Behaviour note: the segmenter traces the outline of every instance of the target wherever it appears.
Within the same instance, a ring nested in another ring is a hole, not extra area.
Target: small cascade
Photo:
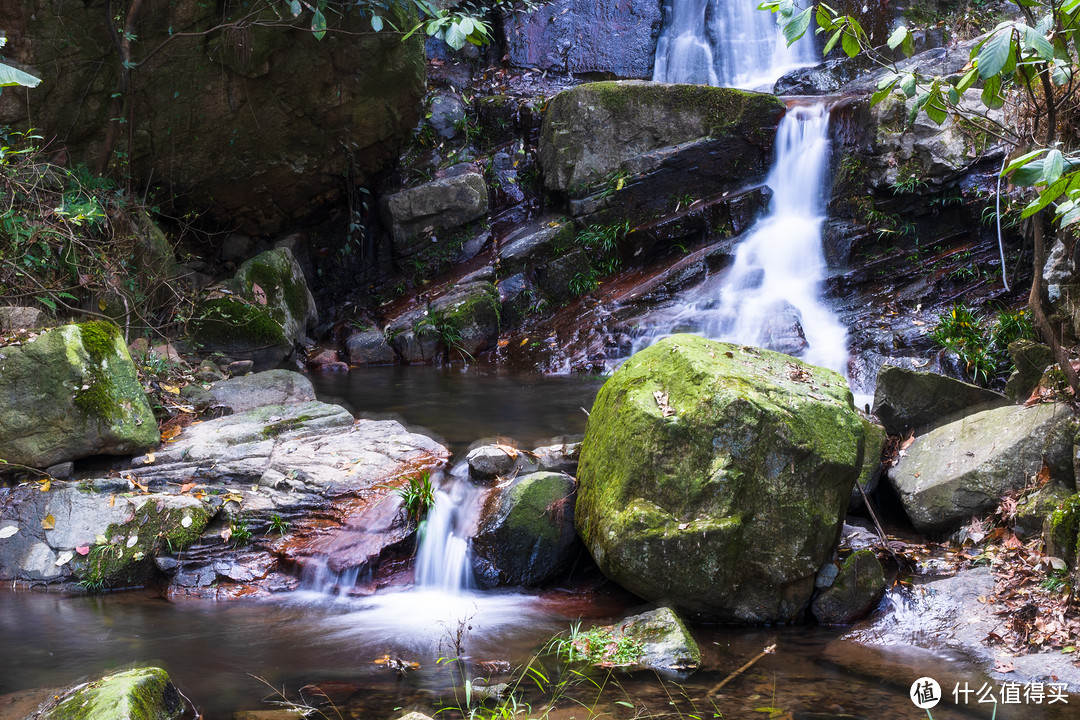
[[[436,490],[434,505],[429,511],[420,531],[421,539],[417,551],[415,577],[416,589],[433,590],[456,594],[474,587],[471,568],[468,538],[461,535],[461,528],[465,525],[462,508],[466,504],[467,484],[459,482],[446,489]]]
[[[768,87],[789,70],[818,62],[811,32],[789,47],[772,14],[757,9],[758,0],[665,0],[663,28],[656,49],[653,81],[687,83],[748,88]]]
[[[847,374],[846,329],[820,296],[826,269],[820,235],[825,211],[824,184],[829,152],[828,113],[823,105],[792,108],[784,117],[777,132],[775,161],[766,182],[774,192],[767,215],[759,220],[737,247],[734,262],[727,270],[685,293],[680,304],[651,313],[643,323],[643,333],[635,343],[634,352],[673,332],[693,332],[715,339],[767,348],[802,357],[809,362]]]

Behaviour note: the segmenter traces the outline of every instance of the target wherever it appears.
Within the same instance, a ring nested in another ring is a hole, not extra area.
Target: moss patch
[[[180,717],[183,711],[183,704],[166,671],[159,668],[145,668],[116,673],[78,687],[60,699],[54,707],[46,709],[41,716],[42,720],[154,720],[172,720]]]
[[[270,311],[262,307],[235,298],[215,298],[202,303],[199,308],[199,316],[195,322],[195,335],[201,342],[226,345],[248,342],[259,344],[287,344],[287,338],[280,322],[273,317]]]

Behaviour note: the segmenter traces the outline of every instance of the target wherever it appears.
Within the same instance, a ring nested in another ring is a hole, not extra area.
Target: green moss
[[[300,428],[306,422],[313,418],[309,415],[300,415],[295,417],[285,419],[278,422],[266,425],[261,431],[264,438],[269,439],[276,437],[280,434]]]
[[[144,668],[116,673],[78,687],[41,716],[46,720],[157,720],[172,720],[180,717],[183,711],[183,705],[165,670],[158,668]]]
[[[204,505],[196,505],[158,509],[158,503],[147,499],[137,510],[133,519],[124,524],[110,524],[104,535],[104,541],[94,545],[84,561],[75,570],[86,589],[99,589],[120,586],[139,581],[149,569],[150,560],[161,551],[176,553],[190,546],[200,535],[212,516]]]
[[[122,391],[112,373],[123,369],[110,369],[109,360],[116,357],[122,345],[119,328],[110,322],[94,321],[77,325],[83,346],[88,356],[87,370],[89,375],[85,388],[77,389],[73,405],[87,416],[98,418],[105,422],[123,422],[131,417],[132,411],[129,401],[126,407],[121,399]]]
[[[202,341],[220,344],[249,341],[267,344],[288,344],[281,324],[264,307],[248,303],[235,298],[215,298],[202,303],[199,309],[199,315],[194,324],[195,335]]]
[[[283,254],[270,252],[261,254],[245,263],[240,274],[244,280],[243,294],[247,297],[253,297],[252,285],[257,283],[266,293],[268,306],[278,305],[282,300],[285,307],[294,318],[300,319],[306,316],[309,308],[305,288],[293,279],[291,265]]]
[[[1050,516],[1049,524],[1052,535],[1052,544],[1059,549],[1064,549],[1067,553],[1071,549],[1073,559],[1080,556],[1080,494],[1075,494],[1066,499]],[[1072,558],[1065,558],[1070,561]]]

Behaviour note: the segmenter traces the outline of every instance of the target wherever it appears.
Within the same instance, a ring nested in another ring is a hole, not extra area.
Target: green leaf
[[[828,30],[832,29],[833,23],[832,15],[824,4],[819,4],[817,11],[816,18],[818,27],[823,30]]]
[[[311,27],[313,34],[317,40],[321,40],[325,35],[327,26],[325,17],[321,10],[315,9],[313,12]]]
[[[1015,159],[1006,166],[1001,175],[1004,176],[1012,172],[1037,157],[1042,155],[1047,151],[1044,149],[1039,149],[1027,153]]]
[[[383,28],[383,20],[380,16],[376,15],[372,15],[371,21],[371,25],[372,29],[376,32],[380,32]]]
[[[1069,183],[1070,177],[1063,177],[1039,193],[1035,200],[1028,204],[1021,213],[1021,219],[1027,218],[1042,210],[1054,201],[1064,193]]]
[[[788,45],[792,44],[803,36],[808,28],[813,10],[811,7],[798,14],[789,22],[784,25],[783,32]]]
[[[961,77],[955,88],[961,93],[965,92],[968,89],[974,84],[978,77],[979,73],[977,68],[973,67]]]
[[[1043,60],[1048,62],[1052,60],[1054,56],[1054,50],[1053,46],[1047,38],[1038,32],[1031,28],[1025,28],[1024,39],[1027,46],[1035,52],[1037,56]]]
[[[1060,7],[1060,12],[1064,14],[1070,14],[1077,9],[1080,8],[1080,0],[1068,0]]]
[[[900,81],[900,88],[904,93],[909,98],[914,96],[916,91],[916,79],[913,73],[906,73]]]
[[[53,311],[57,311],[57,304],[51,299],[45,296],[35,296],[35,299]]]
[[[985,80],[983,89],[981,95],[981,99],[984,105],[991,109],[998,109],[1003,106],[1004,100],[1001,96],[1000,92],[1001,86],[1001,79],[999,75],[994,75]]]
[[[0,63],[0,87],[17,86],[22,86],[31,88],[35,87],[41,82],[40,78],[18,69],[5,63]]]
[[[301,3],[297,0],[290,0],[290,11],[294,17],[299,17],[302,11]]]
[[[845,30],[842,39],[842,47],[845,53],[850,57],[856,57],[861,51],[861,47],[857,37],[852,30]]]
[[[828,55],[833,49],[844,33],[842,28],[835,31],[826,44],[823,51],[823,55]]]
[[[893,86],[888,87],[877,91],[871,95],[870,104],[872,108],[890,95],[893,90]]]
[[[1041,180],[1048,185],[1052,185],[1058,181],[1064,170],[1064,157],[1060,150],[1055,148],[1049,151],[1044,161],[1043,173]]]
[[[928,99],[925,108],[925,112],[930,119],[940,126],[948,117],[948,111],[940,92],[940,88],[935,88]]]
[[[979,72],[982,78],[988,79],[1001,73],[1009,58],[1012,48],[1012,31],[1011,27],[1006,31],[1000,31],[988,40],[983,46],[978,55],[977,61]]]
[[[466,34],[462,33],[460,27],[457,23],[452,23],[447,30],[444,39],[447,45],[456,50],[460,50],[464,45],[466,41]]]
[[[887,45],[890,49],[894,49],[901,45],[909,34],[907,28],[903,26],[899,26],[890,36],[887,41]]]

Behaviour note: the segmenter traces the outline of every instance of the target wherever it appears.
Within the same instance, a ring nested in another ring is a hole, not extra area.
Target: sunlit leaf
[[[40,78],[1,62],[0,63],[0,87],[21,86],[32,88],[37,86],[41,82]]]
[[[988,40],[983,46],[978,55],[978,68],[980,74],[985,80],[1002,72],[1011,53],[1012,45],[1012,34],[1011,27],[1006,31],[1000,31]]]
[[[0,529],[0,539],[8,538],[14,535],[19,532],[19,528],[16,526],[8,526]]]
[[[789,45],[795,42],[804,35],[809,26],[813,9],[812,6],[797,15],[783,27],[783,33]]]
[[[1025,42],[1042,60],[1049,61],[1053,59],[1054,55],[1054,50],[1053,46],[1045,36],[1031,28],[1026,28],[1024,35]]]
[[[894,49],[901,45],[906,37],[908,36],[909,32],[905,26],[898,26],[887,40],[887,44],[890,49]]]
[[[58,567],[67,564],[74,556],[72,551],[63,551],[58,557],[54,564]]]
[[[55,518],[52,514],[48,514],[41,522],[41,527],[46,530],[51,530],[55,528]]]

